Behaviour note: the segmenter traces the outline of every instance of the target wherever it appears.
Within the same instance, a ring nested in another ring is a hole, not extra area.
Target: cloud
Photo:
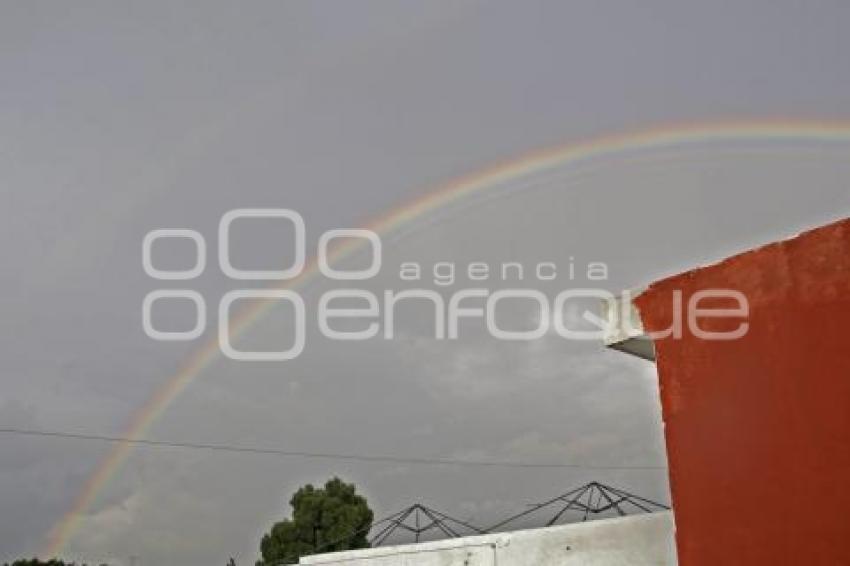
[[[166,283],[148,278],[141,267],[141,239],[154,228],[192,228],[205,234],[211,255],[205,274],[184,284],[203,293],[212,314],[223,293],[249,284],[224,278],[215,261],[217,219],[235,207],[287,207],[300,211],[308,223],[308,251],[326,229],[357,226],[404,202],[419,202],[431,187],[530,150],[652,124],[711,118],[719,107],[737,116],[847,114],[850,91],[845,55],[850,37],[833,23],[846,21],[846,5],[801,16],[793,2],[770,2],[742,10],[732,30],[726,13],[710,2],[684,10],[670,2],[663,18],[648,17],[644,7],[593,7],[455,4],[336,6],[333,14],[294,4],[190,7],[79,5],[24,9],[6,6],[0,18],[3,146],[0,155],[0,257],[0,421],[6,425],[119,435],[153,393],[181,369],[199,343],[152,343],[141,330],[141,299]],[[526,344],[493,341],[472,320],[458,341],[435,342],[428,314],[412,309],[399,316],[398,339],[357,344],[328,343],[311,334],[303,357],[287,364],[242,364],[218,360],[192,383],[148,433],[154,438],[266,446],[306,451],[540,461],[664,464],[654,368],[592,344],[575,344],[554,335]],[[610,265],[610,290],[626,289],[818,223],[846,209],[850,161],[845,148],[771,148],[732,152],[720,147],[633,155],[565,168],[451,203],[436,214],[410,223],[385,243],[385,273],[363,287],[398,289],[400,261],[478,263],[603,260]],[[608,480],[655,499],[667,498],[664,472],[487,469],[359,463],[139,448],[105,487],[68,548],[79,558],[120,564],[135,554],[141,566],[205,566],[235,554],[241,564],[254,560],[262,530],[288,512],[286,500],[301,483],[340,473],[362,487],[381,516],[418,500],[484,522],[590,479]],[[69,508],[110,447],[103,444],[1,436],[0,441],[0,561],[35,552],[43,536]],[[254,236],[243,247],[245,265],[276,265],[288,249],[279,238]],[[548,294],[583,283],[560,280],[538,286]],[[273,327],[257,326],[249,339],[275,341]],[[320,280],[304,292],[312,301],[325,286]],[[523,325],[528,319],[509,312],[507,322]],[[697,65],[701,78],[683,83]],[[800,45],[788,37],[816,38]]]

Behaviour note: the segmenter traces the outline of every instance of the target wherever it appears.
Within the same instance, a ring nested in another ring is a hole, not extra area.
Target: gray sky
[[[757,2],[523,2],[113,3],[6,2],[0,8],[0,248],[5,267],[0,273],[0,426],[120,435],[134,413],[201,343],[152,342],[142,331],[140,304],[148,290],[168,286],[148,278],[141,269],[141,238],[153,228],[184,227],[202,231],[211,249],[206,272],[190,285],[206,295],[212,316],[223,292],[247,285],[224,278],[214,259],[217,221],[226,210],[242,207],[285,207],[300,211],[307,224],[309,250],[326,229],[352,227],[426,193],[429,187],[530,150],[604,134],[674,122],[783,117],[834,120],[850,118],[850,76],[846,2]],[[305,353],[292,363],[250,364],[218,360],[180,397],[150,431],[151,438],[270,446],[307,451],[632,466],[665,464],[653,366],[588,344],[572,344],[554,335],[529,343],[497,343],[472,323],[458,342],[435,342],[423,311],[400,313],[397,340],[341,345],[310,335]],[[685,149],[596,162],[592,168],[556,170],[524,190],[514,185],[457,204],[385,241],[384,271],[364,289],[405,288],[396,271],[401,261],[524,262],[606,261],[611,270],[610,289],[633,287],[848,214],[850,149],[836,146],[752,144]],[[341,474],[364,489],[379,517],[417,500],[481,524],[594,478],[667,501],[664,471],[481,469],[307,460],[142,448],[132,455],[84,518],[67,551],[71,558],[125,564],[132,554],[144,565],[222,565],[229,555],[253,564],[262,531],[285,514],[288,495],[302,483]],[[109,447],[98,443],[0,436],[0,560],[37,552],[50,528],[66,512]],[[233,241],[241,263],[258,267],[283,262],[287,254],[274,227],[261,225]],[[244,337],[252,345],[274,341],[283,313],[274,311]],[[531,282],[549,294],[586,281]],[[177,308],[160,319],[163,325],[189,325]],[[304,292],[311,309],[328,284],[320,282]],[[173,248],[158,259],[179,265],[183,252]],[[523,324],[521,311],[508,321]]]

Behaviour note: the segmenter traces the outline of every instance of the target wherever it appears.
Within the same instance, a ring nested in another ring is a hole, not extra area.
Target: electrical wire
[[[213,443],[189,442],[122,437],[97,434],[89,434],[52,430],[39,430],[8,427],[2,427],[0,434],[30,437],[40,437],[127,444],[148,447],[211,451],[243,454],[362,462],[420,465],[471,467],[530,468],[605,470],[666,470],[665,466],[651,465],[595,465],[574,463],[501,461],[497,460],[473,460],[446,458],[411,457],[388,455],[372,455],[349,453],[318,452],[287,450],[269,447]]]

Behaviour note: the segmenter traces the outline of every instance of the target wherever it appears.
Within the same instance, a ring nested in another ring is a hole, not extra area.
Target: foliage
[[[334,477],[321,489],[309,484],[299,489],[291,498],[292,518],[274,524],[270,532],[263,536],[260,546],[262,561],[257,562],[257,566],[269,566],[286,563],[296,563],[301,556],[350,549],[365,548],[369,546],[367,535],[373,519],[373,514],[364,497],[357,494],[355,486]]]

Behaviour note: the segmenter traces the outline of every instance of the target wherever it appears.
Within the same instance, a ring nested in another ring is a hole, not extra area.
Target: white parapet
[[[613,301],[602,301],[602,317],[606,323],[606,333],[603,341],[607,347],[628,353],[652,361],[656,360],[653,342],[645,333],[638,310],[631,299],[639,293],[625,293]]]
[[[670,511],[568,524],[550,527],[451,539],[392,547],[382,547],[316,555],[301,558],[300,564],[333,566],[676,566],[673,517]]]

